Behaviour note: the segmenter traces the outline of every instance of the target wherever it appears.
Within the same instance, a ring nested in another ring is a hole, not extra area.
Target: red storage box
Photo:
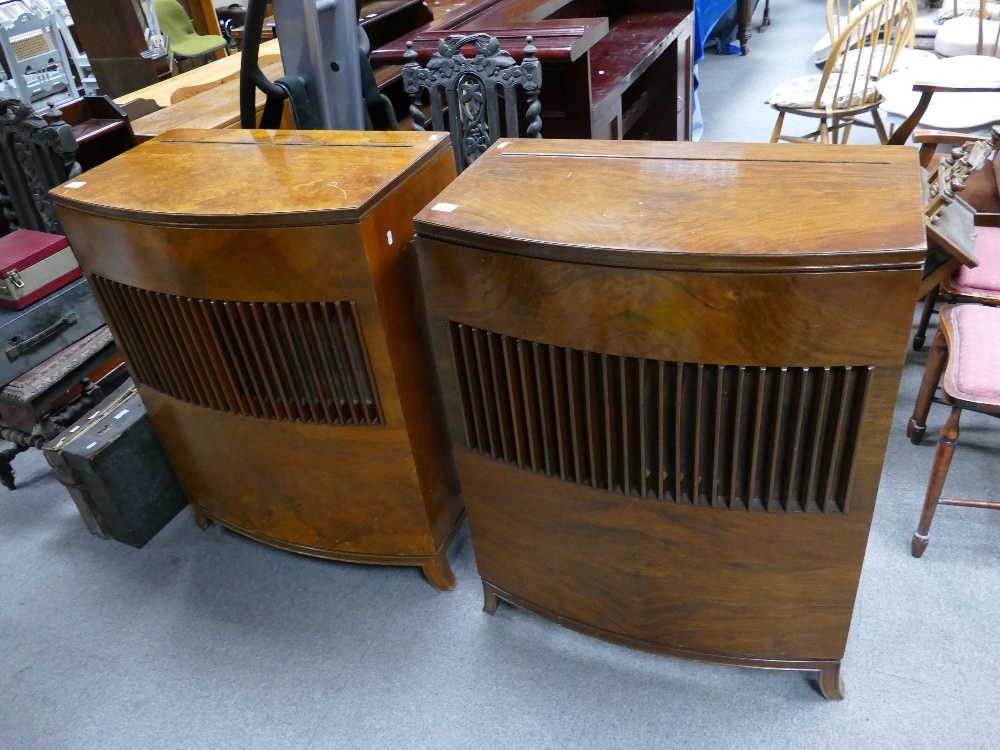
[[[0,306],[20,310],[76,279],[81,277],[81,271],[65,236],[21,229],[0,238]]]

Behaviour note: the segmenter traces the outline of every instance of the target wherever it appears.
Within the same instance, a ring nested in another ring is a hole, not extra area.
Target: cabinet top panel
[[[52,190],[56,205],[125,220],[165,224],[238,227],[325,224],[357,221],[411,174],[445,153],[450,160],[448,133],[330,131],[172,130]]]
[[[512,139],[497,143],[416,216],[417,235],[504,252],[573,262],[645,268],[740,270],[915,268],[922,264],[925,242],[920,170],[916,150],[908,147],[585,141]]]

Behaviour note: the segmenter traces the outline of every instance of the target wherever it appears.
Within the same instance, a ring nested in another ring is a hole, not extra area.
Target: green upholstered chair
[[[177,0],[154,0],[154,7],[161,32],[170,37],[170,49],[175,59],[180,60],[208,55],[227,46],[227,42],[222,36],[212,35],[199,35],[183,8]]]

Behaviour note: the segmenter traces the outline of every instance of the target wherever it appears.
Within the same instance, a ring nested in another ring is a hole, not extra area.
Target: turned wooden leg
[[[818,686],[821,693],[826,700],[842,700],[845,695],[844,685],[841,676],[841,664],[839,661],[823,667],[819,670],[818,677]]]
[[[937,330],[925,368],[914,411],[908,423],[907,430],[907,435],[914,445],[920,445],[926,431],[926,421],[932,401],[945,366],[947,361],[947,346],[943,331]]]
[[[889,137],[879,113],[878,109],[874,109],[872,112],[874,126],[882,145],[886,145]]]
[[[940,290],[940,284],[928,292],[925,297],[924,304],[919,325],[913,339],[912,345],[913,351],[920,351],[924,345],[927,329],[937,301]]]
[[[446,555],[446,551],[444,549],[430,561],[422,565],[422,571],[427,579],[433,586],[442,591],[449,591],[454,589],[456,584],[456,579],[451,569]]]
[[[20,453],[26,451],[27,447],[16,444],[0,453],[0,483],[9,490],[14,490],[16,487],[13,467],[12,462],[13,458]]]
[[[785,114],[784,112],[779,111],[776,123],[772,133],[771,143],[778,143],[782,127]]]
[[[915,557],[920,558],[927,547],[930,527],[950,466],[959,434],[960,407],[954,406],[945,425],[942,429],[938,443],[933,466],[925,500],[918,527],[911,541],[911,554]]]
[[[770,0],[766,0],[764,12],[761,24],[758,31],[762,33],[769,27],[770,23]]]
[[[490,615],[494,615],[498,606],[499,600],[493,587],[484,581],[483,580],[484,602],[483,611]]]
[[[207,530],[212,523],[211,519],[209,518],[195,506],[190,506],[192,514],[196,523],[201,530]]]

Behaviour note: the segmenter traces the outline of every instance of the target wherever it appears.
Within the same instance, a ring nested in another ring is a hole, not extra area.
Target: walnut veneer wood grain
[[[924,256],[919,165],[912,149],[529,141],[496,144],[416,217],[418,255],[447,413],[489,611],[503,598],[582,632],[650,651],[739,665],[817,671],[824,696],[841,697],[839,676]],[[497,195],[528,196],[526,200],[496,200]]]
[[[53,195],[77,254],[139,387],[153,424],[201,523],[209,518],[266,543],[311,555],[373,563],[422,566],[430,581],[442,589],[454,586],[445,551],[462,517],[461,493],[449,445],[411,242],[413,215],[455,176],[446,134],[237,131],[174,131],[88,173],[77,187],[59,187]]]

